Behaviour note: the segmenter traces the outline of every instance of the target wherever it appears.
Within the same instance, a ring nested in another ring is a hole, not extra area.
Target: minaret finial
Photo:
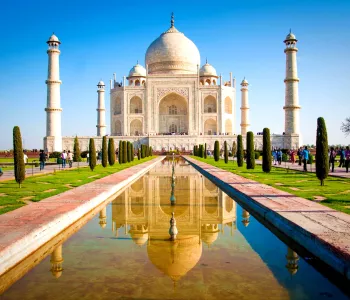
[[[208,63],[207,56],[206,58],[206,65]]]
[[[171,20],[171,28],[175,27],[174,26],[174,14],[172,11]]]
[[[289,31],[290,35],[292,32],[290,27],[290,33]]]
[[[137,59],[137,66],[139,64]]]

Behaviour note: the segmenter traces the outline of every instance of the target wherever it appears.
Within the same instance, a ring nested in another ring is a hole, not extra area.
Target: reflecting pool
[[[13,282],[2,295],[0,299],[204,299],[348,299],[345,294],[292,249],[282,242],[270,231],[211,182],[180,158],[174,162],[170,160],[163,161],[141,178],[129,186],[85,224],[81,224],[74,229],[59,236],[48,246],[38,250],[33,256],[17,266],[10,279],[4,275],[0,280],[4,283]],[[178,232],[174,241],[170,241],[169,228],[173,212]]]

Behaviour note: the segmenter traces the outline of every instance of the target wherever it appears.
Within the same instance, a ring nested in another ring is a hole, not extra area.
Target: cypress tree
[[[113,166],[115,163],[115,151],[114,142],[113,138],[109,138],[108,147],[108,162],[110,166]]]
[[[242,135],[238,135],[237,138],[237,163],[238,167],[242,167],[243,165],[244,157],[243,152],[243,148]]]
[[[122,158],[122,162],[125,163],[127,162],[128,152],[128,150],[127,141],[123,141],[123,145],[122,150],[123,148]]]
[[[77,136],[76,136],[74,140],[73,155],[73,161],[76,162],[80,162],[81,160],[81,153],[79,143]]]
[[[234,161],[234,157],[236,156],[237,150],[237,146],[236,141],[233,141],[232,146],[232,151],[233,163]]]
[[[228,162],[228,150],[227,143],[228,142],[224,141],[224,160],[227,165]]]
[[[254,137],[253,132],[249,131],[248,133],[247,131],[247,136],[246,147],[247,151],[246,164],[247,169],[254,169],[255,167],[255,160],[254,141]]]
[[[151,146],[150,149],[150,156],[153,156],[153,150]]]
[[[194,144],[193,149],[193,156],[197,155],[196,154],[195,149],[196,146]]]
[[[145,145],[142,144],[141,147],[141,157],[142,159],[145,158]]]
[[[122,164],[122,150],[123,144],[122,140],[119,141],[118,154],[118,160],[119,164]]]
[[[19,188],[21,188],[21,184],[25,179],[25,167],[23,150],[22,145],[22,141],[20,129],[17,125],[13,129],[13,146],[14,166],[15,179],[18,184],[19,184]]]
[[[131,161],[134,161],[134,155],[135,157],[134,148],[134,144],[133,143],[129,143],[131,144]]]
[[[107,144],[107,140],[106,136],[103,136],[102,143],[102,165],[104,168],[108,166],[107,165],[108,161],[107,162],[108,157]]]
[[[141,158],[141,151],[139,147],[138,150],[137,155],[139,161]]]
[[[128,140],[127,142],[127,162],[130,162],[131,160],[131,144]]]
[[[93,138],[90,138],[89,145],[89,166],[91,170],[92,172],[96,166],[96,152],[94,140]]]
[[[207,145],[205,142],[204,147],[204,157],[206,160],[207,156]]]
[[[219,141],[215,141],[214,146],[214,159],[215,161],[219,161],[220,157],[220,148]]]
[[[262,168],[265,173],[269,173],[271,170],[272,163],[271,156],[271,148],[270,131],[268,128],[264,128],[263,131],[263,145],[262,164]]]
[[[329,169],[328,148],[328,139],[326,126],[325,121],[321,116],[317,120],[317,125],[316,148],[316,174],[319,180],[320,180],[321,186],[324,186],[324,181],[328,176]]]
[[[202,157],[202,146],[201,143],[198,147],[198,157]]]

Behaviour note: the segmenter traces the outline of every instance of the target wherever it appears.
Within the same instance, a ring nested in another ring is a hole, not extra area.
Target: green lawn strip
[[[212,158],[205,159],[193,156],[191,157],[198,160],[220,168],[231,172],[246,178],[266,184],[295,195],[306,199],[316,201],[321,204],[348,214],[350,214],[350,179],[334,177],[329,176],[325,181],[325,186],[320,186],[320,182],[314,173],[306,173],[298,171],[272,167],[271,173],[263,173],[261,165],[256,165],[255,170],[247,170],[245,165],[242,167],[237,167],[237,162],[230,161],[226,165],[222,159],[217,162]],[[320,202],[316,200],[325,199]]]
[[[33,177],[28,177],[22,184],[22,188],[19,188],[17,183],[13,180],[0,182],[0,214],[13,210],[24,205],[28,202],[32,201],[36,202],[49,197],[63,192],[75,187],[77,187],[104,177],[155,158],[154,156],[141,159],[140,161],[136,160],[121,165],[117,163],[113,166],[108,165],[105,169],[100,165],[96,166],[95,170],[91,171],[87,166],[81,167],[78,169],[68,169],[64,171],[60,171],[55,173],[46,174]]]

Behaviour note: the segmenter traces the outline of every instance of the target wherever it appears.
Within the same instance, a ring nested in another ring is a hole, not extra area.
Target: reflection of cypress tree
[[[264,128],[263,131],[263,147],[262,164],[262,168],[264,172],[269,173],[271,170],[272,161],[271,160],[271,148],[270,131],[268,128]]]
[[[90,138],[89,147],[89,166],[91,170],[92,172],[96,166],[96,152],[94,140],[93,138]]]
[[[120,139],[119,143],[118,154],[118,160],[119,164],[122,164],[122,151],[123,143]]]
[[[81,155],[79,143],[77,136],[76,136],[74,140],[73,157],[73,161],[76,162],[80,162],[81,160]]]
[[[107,167],[107,160],[108,156],[107,147],[107,140],[106,136],[103,136],[102,143],[102,162],[101,162],[103,167]]]
[[[19,188],[21,188],[21,184],[25,179],[25,169],[24,156],[22,146],[22,140],[21,136],[20,129],[17,125],[13,129],[13,145],[14,165],[15,181],[19,184]]]
[[[254,169],[255,167],[255,160],[254,141],[254,137],[253,132],[249,131],[248,133],[247,131],[247,136],[246,147],[247,151],[246,164],[247,169]]]
[[[242,135],[238,135],[237,138],[237,163],[238,167],[242,167],[243,165],[243,158],[244,160],[243,153],[243,148]]]
[[[204,157],[206,160],[207,156],[207,145],[205,142],[204,147]]]
[[[224,160],[227,165],[228,162],[228,150],[227,143],[228,142],[224,141]]]
[[[220,157],[220,148],[219,141],[215,141],[214,146],[214,159],[215,161],[219,161]]]
[[[316,174],[321,183],[321,187],[322,186],[324,185],[324,181],[328,176],[329,169],[328,148],[328,139],[326,126],[325,121],[322,117],[321,117],[317,119],[317,126],[316,147],[317,151],[316,152]]]
[[[115,163],[115,151],[114,142],[113,138],[109,138],[108,147],[108,162],[110,166],[113,166]]]
[[[123,141],[123,148],[122,146],[123,150],[122,157],[122,162],[125,163],[127,162],[127,154],[128,150],[127,145],[127,141]]]
[[[128,140],[127,142],[127,162],[130,162],[131,160],[131,144]]]

